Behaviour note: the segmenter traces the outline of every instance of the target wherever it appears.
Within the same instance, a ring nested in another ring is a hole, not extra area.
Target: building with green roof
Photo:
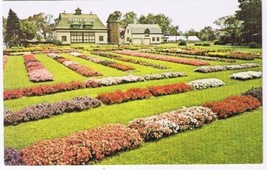
[[[59,16],[58,20],[55,25],[53,29],[53,35],[56,40],[58,40],[62,41],[62,44],[85,43],[105,44],[109,42],[107,42],[108,37],[107,30],[106,26],[102,23],[96,14],[82,14],[82,10],[78,8],[77,8],[74,13],[60,13]]]

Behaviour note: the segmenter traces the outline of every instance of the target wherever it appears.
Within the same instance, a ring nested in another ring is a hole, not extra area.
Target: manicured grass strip
[[[84,59],[99,64],[109,67],[114,68],[118,70],[124,71],[135,70],[135,68],[134,67],[125,65],[111,61],[98,59],[94,57],[81,54],[82,53],[73,52],[71,53],[70,54],[70,55]]]
[[[42,96],[44,95],[73,90],[87,88],[94,88],[102,86],[107,86],[121,84],[135,82],[154,80],[163,79],[173,78],[187,76],[183,73],[177,72],[166,72],[168,73],[154,74],[139,76],[134,76],[132,75],[120,77],[111,77],[100,79],[90,79],[86,81],[82,82],[78,82],[60,83],[49,85],[42,85],[23,89],[9,90],[4,91],[4,100],[16,99],[20,98],[24,96]]]
[[[175,57],[169,56],[163,56],[151,54],[137,52],[129,51],[116,51],[116,53],[121,54],[134,56],[139,57],[148,58],[158,60],[171,62],[176,63],[189,65],[198,66],[209,65],[209,63],[207,62],[202,61],[198,60],[181,59]]]
[[[15,125],[20,123],[25,122],[42,119],[45,118],[50,118],[51,116],[60,114],[65,113],[81,111],[86,110],[93,108],[95,108],[101,106],[101,102],[99,100],[85,96],[86,97],[76,97],[71,100],[52,103],[42,103],[34,106],[30,106],[23,109],[17,112],[13,112],[10,110],[6,110],[4,114],[4,124],[7,125]]]
[[[128,62],[141,65],[146,66],[152,67],[158,69],[168,69],[171,68],[163,65],[158,64],[158,65],[151,63],[141,60],[132,59],[123,57],[123,56],[116,54],[104,52],[92,52],[93,54],[98,55],[100,56],[109,58],[122,61],[127,62]]]
[[[47,55],[52,58],[58,62],[69,68],[74,71],[82,75],[87,77],[94,76],[99,76],[103,75],[101,73],[94,70],[86,66],[82,65],[81,65],[77,62],[69,60],[63,57],[58,55],[59,54],[51,53]]]
[[[35,82],[39,82],[52,81],[54,80],[53,76],[42,64],[42,63],[37,60],[36,59],[34,55],[30,54],[31,55],[25,55],[23,56],[24,60],[24,62],[26,69],[27,70],[30,81]]]

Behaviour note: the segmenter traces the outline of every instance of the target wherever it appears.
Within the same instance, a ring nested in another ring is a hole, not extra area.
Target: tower
[[[120,42],[120,21],[121,13],[118,11],[117,11],[113,12],[113,13],[109,15],[107,22],[108,34],[108,42],[111,44],[119,44]]]

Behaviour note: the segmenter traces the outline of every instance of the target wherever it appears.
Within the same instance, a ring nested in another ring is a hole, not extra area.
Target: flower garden
[[[262,113],[262,60],[260,56],[261,51],[253,51],[236,49],[204,48],[180,48],[161,45],[156,47],[128,46],[117,48],[113,46],[97,46],[80,44],[66,47],[48,46],[44,47],[40,46],[32,47],[18,51],[6,50],[3,57],[4,89],[3,97],[4,101],[4,161],[6,165],[79,165],[150,164],[217,164],[232,163],[236,164],[257,163],[262,163],[263,158]]]

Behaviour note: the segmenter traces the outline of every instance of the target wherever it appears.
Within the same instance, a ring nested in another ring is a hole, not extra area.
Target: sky
[[[99,16],[100,20],[105,24],[108,17],[111,13],[117,10],[121,11],[123,15],[124,14],[130,11],[134,11],[139,18],[141,14],[142,15],[146,15],[149,13],[157,14],[161,12],[172,19],[172,25],[179,25],[179,30],[184,32],[190,29],[198,31],[206,26],[211,26],[216,27],[213,23],[218,18],[229,15],[233,15],[238,8],[238,0],[98,0],[76,1],[78,0],[70,1],[52,1],[2,1],[3,9],[2,16],[7,17],[10,8],[16,13],[20,19],[24,19],[34,14],[37,14],[41,12],[53,15],[54,18],[57,18],[59,14],[65,11],[68,13],[73,13],[76,8],[78,7],[82,9],[82,13],[90,13],[91,11]]]

